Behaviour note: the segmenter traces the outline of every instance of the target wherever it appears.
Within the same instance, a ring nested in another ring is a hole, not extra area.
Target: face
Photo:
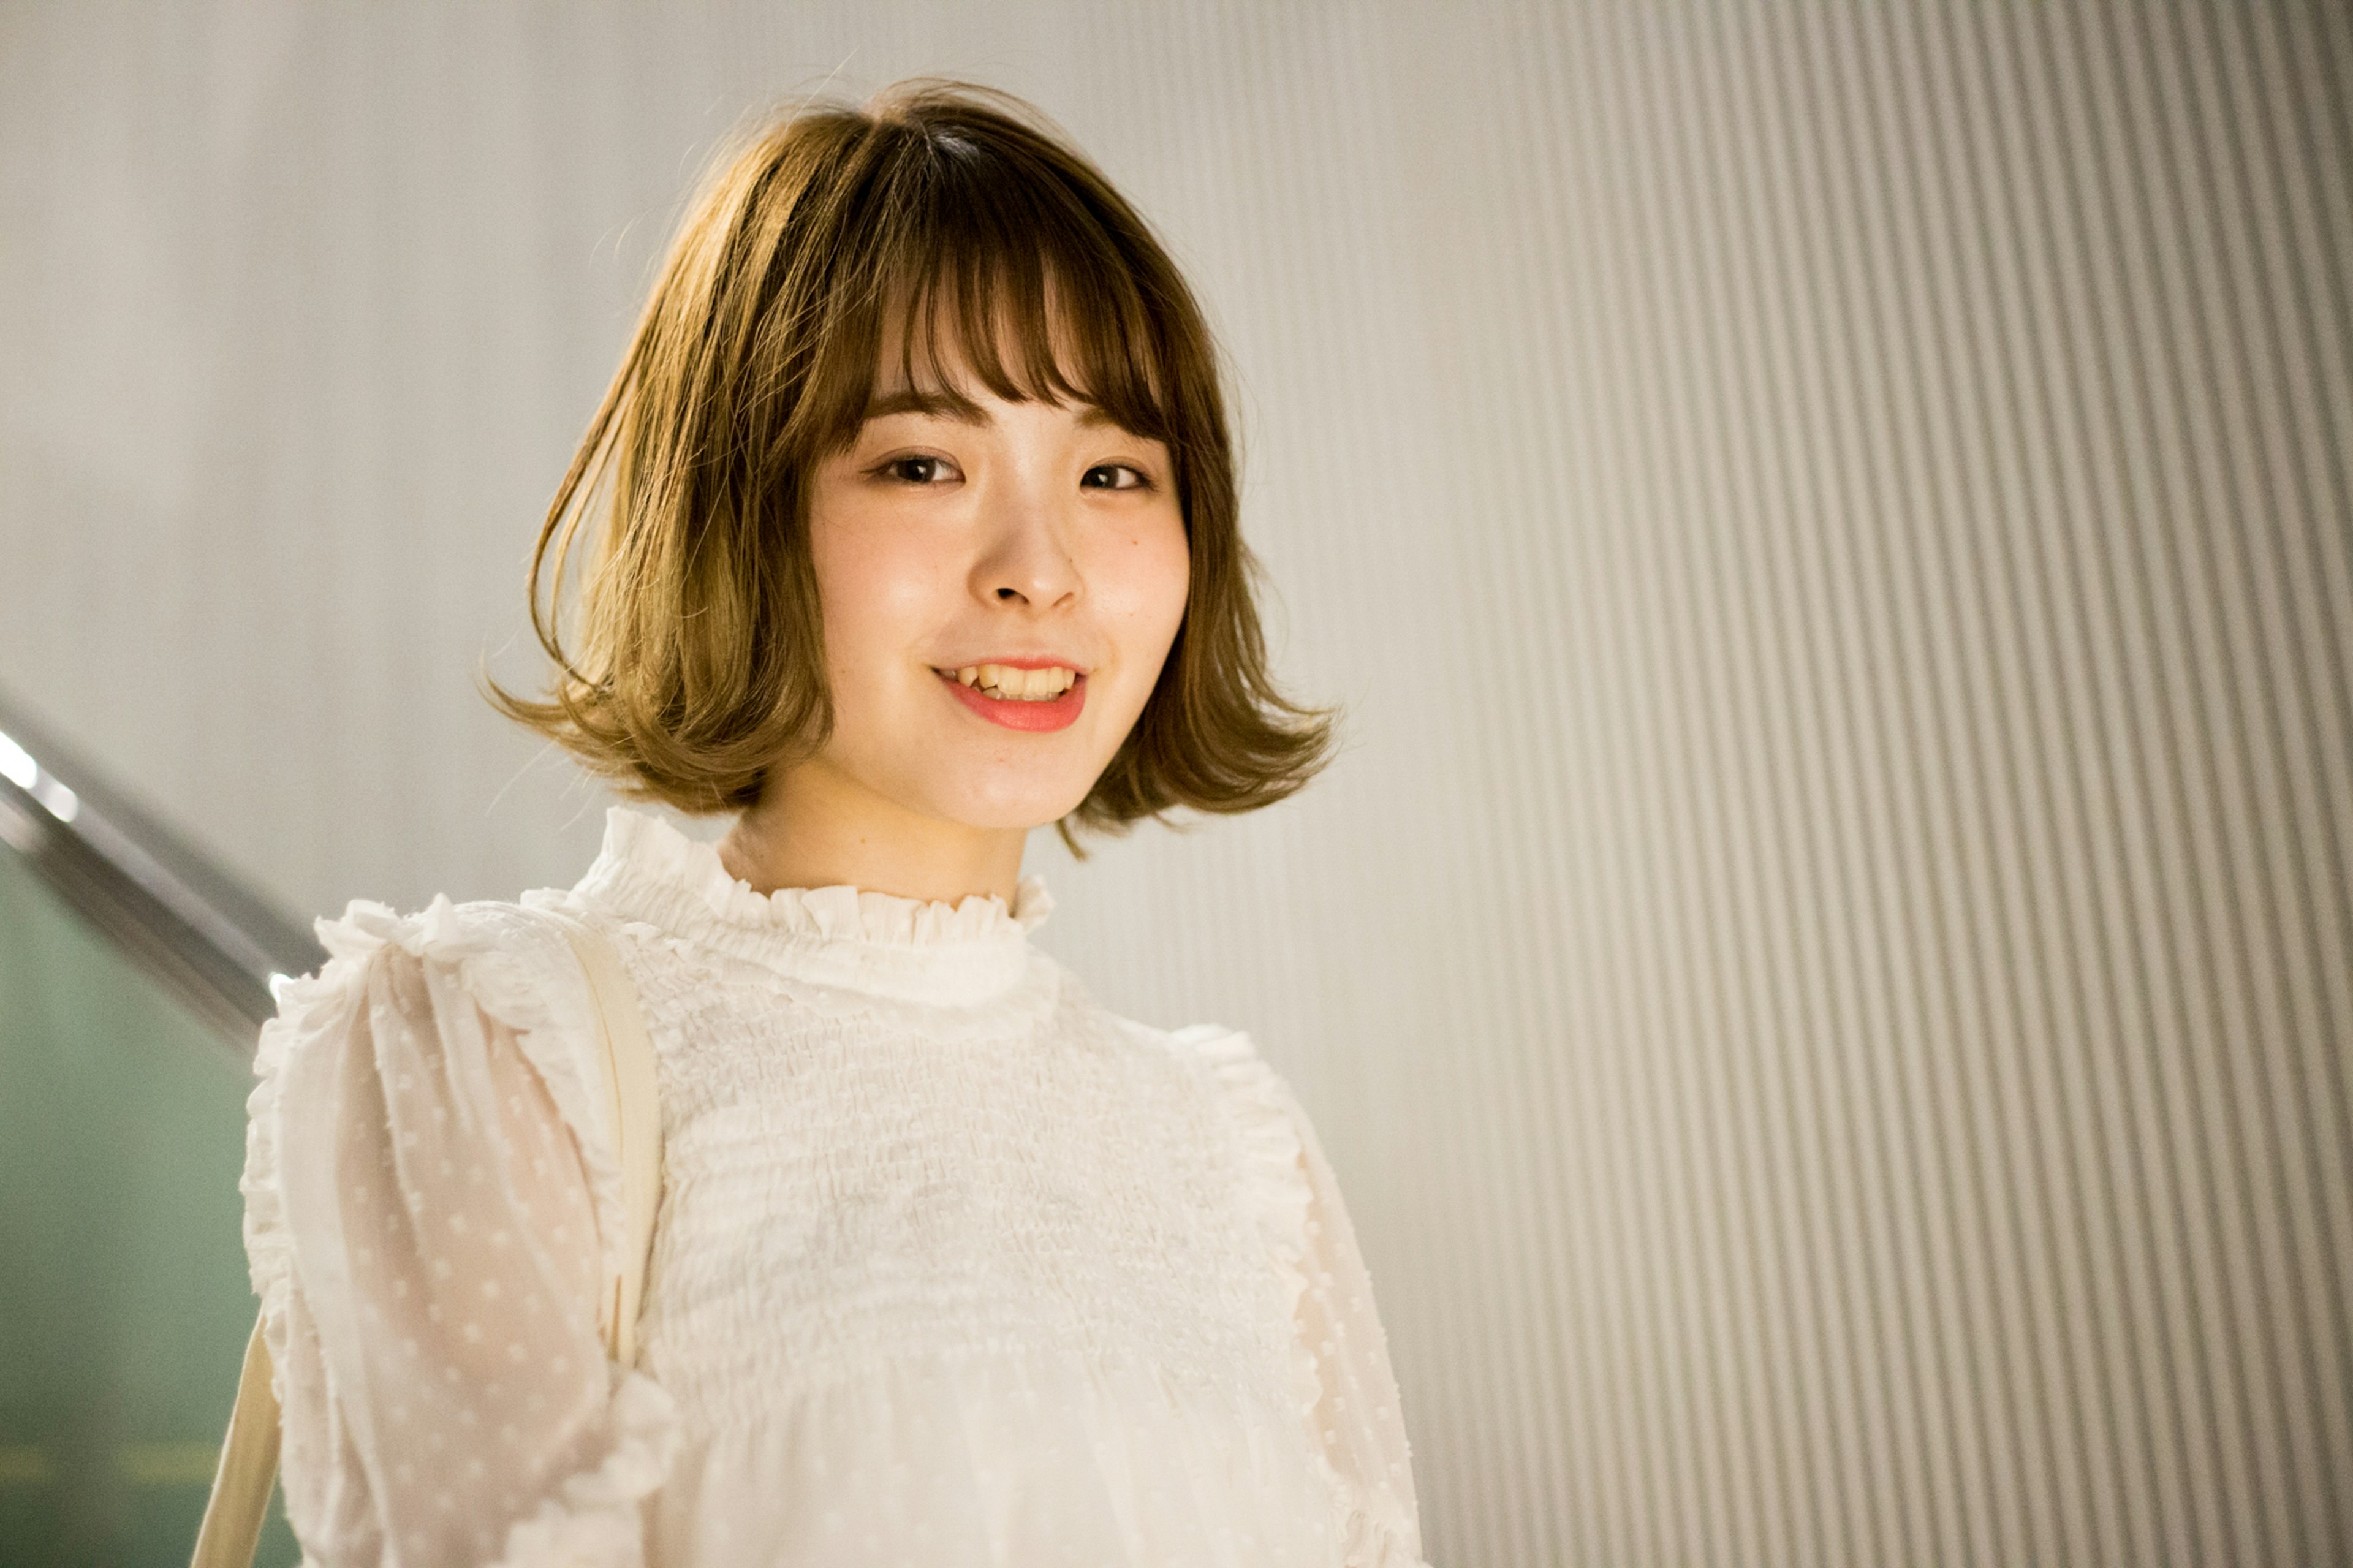
[[[877,384],[872,416],[849,446],[818,465],[809,496],[810,544],[822,606],[836,728],[824,752],[804,766],[922,816],[981,829],[1024,829],[1056,821],[1082,802],[1137,719],[1163,666],[1186,607],[1190,562],[1170,455],[1163,443],[1134,436],[1088,405],[1003,401],[966,377],[977,417],[911,406],[904,382]]]

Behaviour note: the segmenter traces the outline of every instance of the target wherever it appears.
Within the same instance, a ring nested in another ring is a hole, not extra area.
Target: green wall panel
[[[204,1503],[254,1308],[240,1237],[245,1078],[195,1021],[127,963],[11,855],[0,853],[0,1565],[183,1565]],[[299,1554],[281,1518],[273,1518],[259,1560],[291,1564]]]

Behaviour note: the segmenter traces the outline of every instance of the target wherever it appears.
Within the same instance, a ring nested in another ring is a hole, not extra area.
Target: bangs
[[[906,392],[923,411],[977,414],[971,381],[1006,401],[1092,404],[1134,434],[1180,446],[1187,395],[1180,331],[1153,301],[1171,298],[1155,278],[1155,250],[1136,244],[1121,215],[1102,209],[1049,163],[1021,157],[1021,149],[978,142],[950,128],[882,125],[871,177],[845,205],[845,232],[866,241],[844,246],[833,331],[825,331],[808,390],[822,449],[853,441],[877,395]]]

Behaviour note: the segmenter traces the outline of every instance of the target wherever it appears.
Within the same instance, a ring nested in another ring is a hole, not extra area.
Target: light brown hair
[[[533,626],[556,669],[543,702],[484,681],[494,707],[560,743],[623,795],[702,815],[754,805],[769,768],[815,754],[831,731],[819,601],[807,535],[807,477],[819,459],[855,440],[871,398],[888,324],[901,324],[904,383],[970,409],[949,371],[955,355],[997,397],[1090,401],[1134,433],[1168,445],[1189,543],[1190,591],[1175,645],[1136,722],[1082,803],[1057,826],[1076,855],[1074,827],[1115,834],[1176,806],[1230,815],[1269,805],[1299,790],[1329,757],[1332,711],[1293,705],[1271,683],[1252,587],[1260,569],[1240,535],[1238,472],[1215,345],[1193,293],[1148,226],[1098,170],[1021,100],[965,84],[919,79],[888,89],[861,108],[820,102],[776,120],[719,163],[691,205],[621,363],[552,502],[527,574]],[[566,562],[584,526],[598,521],[568,652],[557,626]]]

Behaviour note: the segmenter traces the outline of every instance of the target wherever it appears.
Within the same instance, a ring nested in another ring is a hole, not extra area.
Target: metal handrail
[[[0,696],[0,839],[126,956],[212,1026],[227,1055],[240,1066],[249,1063],[259,1026],[277,1012],[270,980],[315,970],[327,956],[313,936],[220,868],[61,745],[31,716]]]

